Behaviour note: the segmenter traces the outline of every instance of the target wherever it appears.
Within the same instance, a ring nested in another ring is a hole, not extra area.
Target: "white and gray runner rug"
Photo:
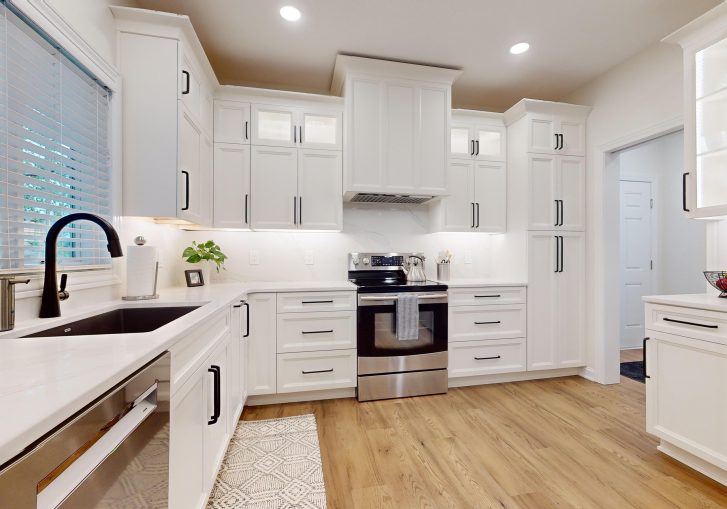
[[[326,509],[326,500],[319,442],[314,414],[258,421],[241,421],[233,435],[208,504],[208,509]]]

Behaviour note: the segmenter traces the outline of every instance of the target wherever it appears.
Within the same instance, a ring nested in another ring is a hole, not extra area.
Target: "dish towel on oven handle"
[[[397,324],[397,339],[401,341],[414,340],[418,340],[419,312],[419,306],[417,294],[407,293],[400,293],[397,297],[396,306]]]

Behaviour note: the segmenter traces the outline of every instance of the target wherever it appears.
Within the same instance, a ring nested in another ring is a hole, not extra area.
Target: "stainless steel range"
[[[358,286],[358,310],[357,333],[358,359],[358,400],[363,401],[441,393],[447,392],[448,380],[447,370],[448,360],[448,310],[447,285],[424,279],[424,256],[419,253],[349,253],[349,279]],[[414,334],[404,337],[397,329],[398,313],[414,313],[412,320],[416,322]],[[406,310],[400,308],[399,298],[405,301],[407,296],[416,296],[416,301]]]

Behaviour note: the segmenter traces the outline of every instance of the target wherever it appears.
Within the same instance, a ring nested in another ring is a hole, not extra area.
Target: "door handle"
[[[294,225],[298,224],[297,223],[297,196],[294,196],[294,200],[293,198],[294,204],[293,210],[294,214]]]
[[[294,140],[294,144],[297,143],[297,128],[296,126],[292,126],[293,128]]]
[[[220,367],[216,365],[212,365],[207,371],[213,374],[214,387],[213,385],[214,392],[213,399],[213,415],[208,421],[208,425],[212,425],[218,422],[221,412],[221,372]]]
[[[473,202],[471,202],[472,214],[472,222],[471,227],[474,228],[475,226],[475,203]]]
[[[299,126],[299,143],[303,144],[303,135],[302,126]]]
[[[558,236],[554,236],[555,241],[556,253],[555,257],[556,265],[554,272],[559,274],[560,270],[560,249],[559,238]]]
[[[298,218],[298,223],[302,225],[302,197],[298,197],[298,205],[299,209]]]
[[[246,338],[250,336],[250,307],[248,302],[244,301],[242,304],[246,309],[246,331],[244,335],[243,334],[243,338]]]
[[[557,132],[555,135],[554,133],[555,141],[555,145],[554,150],[558,150],[559,146],[559,140]]]
[[[479,148],[479,144],[480,144],[479,140],[476,140],[476,151],[475,156],[478,156],[480,151]]]
[[[185,83],[184,88],[182,91],[182,95],[186,95],[190,93],[190,74],[187,70],[182,70],[182,75],[183,75],[185,79]]]
[[[555,199],[554,202],[555,207],[556,217],[555,221],[554,226],[559,226],[559,200]]]
[[[501,357],[501,355],[496,355],[498,356],[484,357],[474,357],[474,360],[489,360],[500,359]]]
[[[474,156],[475,148],[475,144],[474,140],[471,140],[471,150],[470,155],[473,156]]]
[[[245,210],[244,215],[245,213],[245,224],[249,224],[248,215],[248,207],[249,195],[247,194],[245,194],[245,202],[244,206]]]
[[[245,121],[245,140],[249,140],[248,130],[248,126],[249,122],[247,121]]]
[[[564,270],[564,238],[563,236],[559,236],[560,242],[560,272],[562,273]]]
[[[335,370],[332,368],[328,369],[322,370],[318,370],[308,371],[304,370],[300,373],[304,374],[308,374],[327,373],[332,372]]]
[[[646,336],[643,340],[643,348],[642,346],[643,351],[644,373],[645,378],[650,378],[650,377],[647,373],[647,353],[646,355],[647,349],[647,341],[651,338],[647,337]]]
[[[563,200],[559,200],[560,209],[560,213],[559,215],[560,219],[559,226],[563,226],[564,222],[564,202]]]
[[[185,206],[180,209],[183,211],[185,211],[189,209],[189,199],[190,195],[189,190],[189,172],[184,170],[180,171],[185,177]]]
[[[690,174],[689,172],[685,172],[684,174],[683,172],[682,183],[682,208],[684,212],[690,212],[690,209],[687,208],[687,196],[686,192],[687,182],[687,178]]]
[[[477,212],[477,216],[476,214],[477,220],[476,228],[479,228],[480,226],[480,205],[478,201],[476,204]]]
[[[564,136],[561,132],[559,135],[560,141],[560,145],[559,150],[563,150],[564,146]]]

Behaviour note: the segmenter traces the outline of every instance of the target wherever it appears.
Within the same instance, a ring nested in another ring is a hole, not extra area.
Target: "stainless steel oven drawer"
[[[358,376],[358,401],[366,401],[446,393],[448,389],[448,381],[447,368],[438,370],[363,376]]]

